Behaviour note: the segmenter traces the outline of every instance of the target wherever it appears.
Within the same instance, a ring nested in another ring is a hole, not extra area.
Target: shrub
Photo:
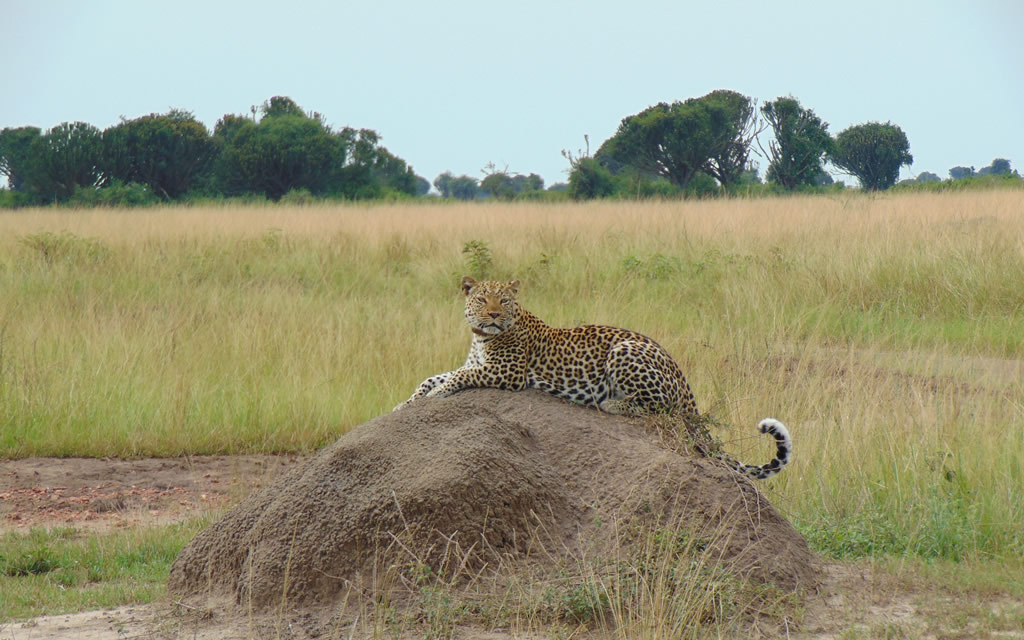
[[[160,202],[160,198],[153,193],[151,188],[143,184],[132,182],[125,183],[114,179],[109,185],[102,188],[78,186],[68,201],[68,205],[82,207],[107,206],[136,207],[141,206],[151,206]]]
[[[617,190],[615,176],[595,158],[585,157],[578,160],[569,176],[569,185],[568,192],[570,197],[576,200],[591,199],[612,196]]]
[[[6,189],[0,189],[0,208],[16,208],[30,206],[34,204],[32,197],[26,193],[18,192]]]
[[[294,206],[306,206],[315,203],[317,200],[307,188],[292,188],[279,200],[282,204]]]

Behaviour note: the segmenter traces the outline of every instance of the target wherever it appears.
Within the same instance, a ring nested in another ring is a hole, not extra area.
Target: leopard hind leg
[[[655,343],[641,340],[623,340],[612,347],[605,362],[605,375],[608,390],[607,397],[597,404],[600,409],[608,413],[628,415],[644,415],[668,412],[677,408],[681,375],[677,366],[662,348]]]

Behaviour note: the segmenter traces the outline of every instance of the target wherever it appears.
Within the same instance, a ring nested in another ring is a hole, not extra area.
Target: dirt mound
[[[583,548],[598,549],[613,530],[618,540],[637,522],[679,523],[707,537],[716,554],[737,574],[791,588],[810,586],[815,580],[814,558],[803,539],[744,478],[710,459],[681,455],[665,447],[659,434],[644,423],[571,405],[540,392],[511,393],[482,389],[462,392],[448,398],[419,401],[403,410],[367,422],[243,502],[195,538],[180,554],[171,570],[169,589],[179,596],[232,595],[236,602],[260,606],[280,603],[283,594],[289,603],[308,604],[333,601],[350,585],[364,582],[387,549],[416,546],[416,556],[439,571],[455,562],[482,568],[515,558],[551,558]]]

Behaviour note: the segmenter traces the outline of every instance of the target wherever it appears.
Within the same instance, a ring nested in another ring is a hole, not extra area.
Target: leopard
[[[605,413],[632,416],[672,413],[699,416],[694,395],[679,365],[661,345],[641,333],[613,326],[587,325],[571,328],[553,328],[523,307],[518,300],[520,281],[477,280],[466,275],[460,284],[465,298],[465,318],[473,337],[465,363],[457,369],[431,376],[419,384],[409,399],[394,408],[399,410],[422,398],[446,397],[468,388],[493,388],[511,391],[537,389],[579,405],[593,407]],[[723,456],[722,460],[741,475],[760,480],[779,474],[792,458],[792,441],[787,426],[773,418],[764,418],[758,425],[758,430],[774,439],[777,455],[765,465],[752,465],[738,462]]]

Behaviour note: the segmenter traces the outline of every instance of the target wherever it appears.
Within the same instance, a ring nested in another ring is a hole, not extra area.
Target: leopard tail
[[[769,463],[762,465],[751,465],[730,461],[730,465],[738,472],[751,478],[761,480],[779,474],[790,461],[792,454],[792,441],[788,430],[783,423],[772,418],[765,418],[758,424],[759,433],[768,434],[774,438],[776,445],[776,455]]]

